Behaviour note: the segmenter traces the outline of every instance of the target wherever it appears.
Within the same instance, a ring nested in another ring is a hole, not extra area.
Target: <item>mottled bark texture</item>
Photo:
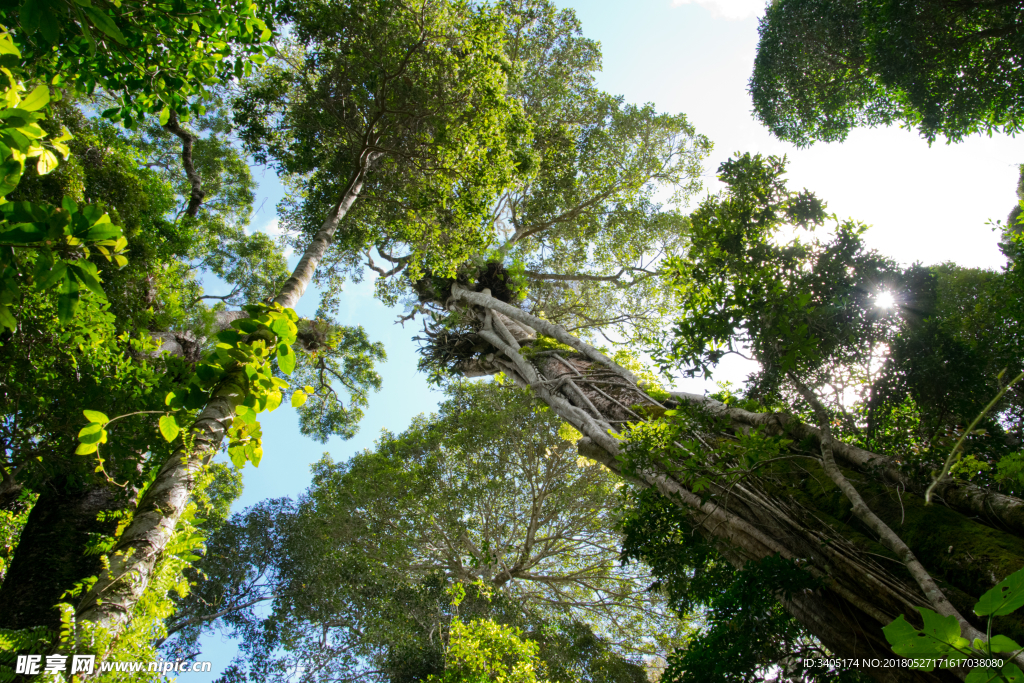
[[[122,490],[104,483],[83,487],[56,480],[43,489],[30,513],[12,562],[0,588],[0,628],[17,629],[45,626],[55,629],[59,626],[60,615],[56,607],[65,591],[84,577],[96,575],[101,569],[99,554],[85,554],[84,549],[100,534],[112,534],[117,520],[97,522],[98,515],[123,509],[128,502]]]
[[[157,562],[172,534],[193,490],[197,473],[216,454],[244,396],[244,386],[240,370],[229,374],[216,390],[187,435],[185,442],[190,447],[178,449],[164,464],[136,508],[132,521],[122,534],[110,555],[110,566],[80,601],[76,617],[81,626],[79,638],[86,638],[98,627],[105,637],[116,636],[129,619],[132,609],[148,585]],[[374,156],[368,153],[361,158],[361,165],[350,180],[340,200],[306,250],[298,265],[275,301],[285,307],[294,308],[308,286],[319,263],[331,242],[340,222],[357,198],[362,188],[366,171]]]
[[[182,141],[182,150],[181,159],[190,187],[189,202],[185,212],[188,216],[195,218],[207,193],[202,188],[202,180],[194,165],[192,152],[196,138],[191,132],[181,126],[176,112],[171,109],[168,121],[163,127]]]
[[[829,435],[788,415],[760,414],[731,408],[704,396],[678,393],[661,403],[644,393],[634,375],[561,328],[481,292],[472,292],[456,284],[445,306],[477,321],[475,335],[493,348],[463,362],[468,375],[502,372],[527,388],[585,436],[579,443],[580,452],[643,486],[654,487],[686,512],[694,525],[736,566],[774,554],[794,560],[821,580],[821,588],[795,596],[784,603],[793,616],[837,655],[850,658],[885,658],[893,655],[880,629],[901,614],[920,626],[915,606],[933,606],[899,554],[883,543],[878,530],[884,525],[899,537],[951,604],[975,630],[984,626],[971,612],[977,597],[1024,564],[1020,500],[988,493],[967,485],[945,485],[941,504],[925,505],[919,484],[910,481],[884,456],[832,441],[835,469],[830,477],[821,450]],[[683,473],[666,453],[639,467],[624,469],[620,440],[614,437],[629,422],[640,422],[686,403],[721,419],[722,431],[706,435],[704,455],[713,462],[722,443],[758,427],[771,434],[786,435],[793,442],[785,456],[737,479],[719,480],[699,497],[686,486]],[[864,673],[879,681],[949,681],[964,677],[965,671],[918,672],[900,669],[864,668]],[[836,481],[848,481],[877,520],[866,524]],[[997,620],[994,632],[1024,639],[1024,620],[1014,615]],[[537,332],[572,350],[535,342]]]

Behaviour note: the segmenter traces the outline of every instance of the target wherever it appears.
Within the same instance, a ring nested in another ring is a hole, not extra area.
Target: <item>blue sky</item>
[[[841,217],[851,217],[873,226],[866,236],[867,244],[903,263],[952,261],[965,266],[997,268],[1003,264],[988,220],[1004,219],[1013,204],[1018,164],[1024,162],[1024,141],[1003,136],[971,138],[955,147],[937,143],[930,147],[913,132],[895,128],[854,131],[844,144],[820,145],[804,151],[774,139],[752,119],[746,87],[757,43],[757,19],[764,5],[758,0],[700,0],[694,3],[665,0],[581,0],[558,5],[576,9],[586,35],[602,42],[604,69],[598,80],[601,87],[634,103],[652,102],[660,111],[686,113],[698,131],[710,137],[716,147],[705,168],[706,187],[715,191],[714,169],[733,153],[749,151],[789,156],[791,186],[813,189]],[[241,509],[267,497],[297,496],[309,483],[309,466],[326,451],[339,462],[370,445],[383,428],[401,432],[413,415],[434,410],[440,397],[416,371],[415,324],[394,325],[401,310],[387,308],[373,299],[369,281],[348,287],[340,321],[365,326],[372,339],[385,342],[389,360],[380,368],[384,389],[373,397],[358,435],[347,443],[336,439],[323,446],[299,435],[295,413],[285,406],[262,419],[265,456],[259,469],[245,469],[245,492],[234,509]],[[202,658],[212,660],[215,674],[184,674],[181,683],[205,683],[213,680],[236,652],[233,644],[215,636],[207,639]],[[269,170],[263,175],[254,226],[263,229],[276,225],[274,207],[282,191]],[[724,366],[717,377],[741,382],[748,369],[738,362]],[[311,292],[299,307],[300,314],[311,315],[317,304]],[[688,383],[680,388],[700,392],[701,383]]]

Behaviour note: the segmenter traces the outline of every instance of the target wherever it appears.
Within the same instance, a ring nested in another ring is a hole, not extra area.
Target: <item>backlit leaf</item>
[[[178,436],[180,429],[173,415],[165,415],[160,417],[158,424],[160,433],[167,442],[171,442]]]
[[[1001,616],[1010,614],[1024,605],[1024,568],[1008,576],[991,589],[981,596],[974,609],[975,613],[980,616]]]

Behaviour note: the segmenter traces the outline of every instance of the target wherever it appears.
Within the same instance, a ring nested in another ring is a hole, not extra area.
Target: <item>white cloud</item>
[[[758,17],[762,14],[765,8],[765,0],[672,0],[672,6],[679,6],[694,3],[698,4],[709,10],[713,18],[722,18],[728,20],[740,20]]]
[[[261,230],[263,232],[270,236],[278,236],[283,234],[284,230],[280,227],[279,220],[276,216],[266,224]]]

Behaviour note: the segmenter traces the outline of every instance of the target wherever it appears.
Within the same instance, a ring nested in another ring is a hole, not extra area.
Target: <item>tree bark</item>
[[[985,630],[971,610],[979,595],[1024,565],[1024,544],[1018,520],[1024,501],[952,484],[943,489],[945,505],[924,505],[921,486],[913,485],[884,456],[830,441],[837,466],[829,477],[827,459],[800,444],[809,441],[819,448],[830,439],[820,428],[804,425],[791,416],[742,412],[701,396],[678,393],[662,404],[640,389],[635,375],[559,327],[491,297],[487,291],[473,293],[456,284],[445,306],[476,322],[476,335],[494,348],[464,362],[467,372],[476,375],[500,371],[527,388],[585,436],[579,443],[580,452],[643,486],[652,487],[687,512],[695,528],[712,540],[735,566],[774,554],[797,561],[821,581],[821,588],[783,602],[792,615],[835,654],[852,659],[894,658],[881,629],[901,614],[920,627],[920,618],[914,607],[931,605],[906,564],[909,556],[926,568],[955,611],[966,618],[965,628]],[[715,481],[700,497],[687,487],[679,469],[667,454],[640,469],[624,470],[620,437],[629,422],[640,422],[687,402],[724,420],[724,433],[708,435],[704,454],[712,462],[717,456],[716,439],[733,439],[757,426],[794,440],[787,456],[736,479]],[[965,677],[966,670],[917,671],[866,667],[863,672],[878,681],[947,681]],[[531,349],[533,339],[515,337],[502,321],[507,319],[545,335],[574,350]],[[1024,635],[1024,620],[1014,614],[997,620],[993,633],[1003,633],[1017,640]],[[849,482],[876,520],[854,514],[855,504],[835,481]],[[886,546],[878,532],[884,527],[893,531],[904,546]],[[987,515],[975,520],[979,508]]]
[[[85,577],[96,575],[101,569],[100,555],[83,552],[97,534],[112,534],[118,520],[97,521],[98,515],[123,509],[127,504],[123,491],[101,482],[86,488],[71,486],[65,481],[55,481],[42,490],[30,513],[12,562],[0,588],[0,629],[20,629],[44,626],[56,630],[60,622],[59,612],[56,608],[66,590]]]
[[[196,474],[216,454],[244,396],[241,372],[237,371],[228,375],[215,391],[188,434],[195,444],[191,450],[179,449],[166,461],[137,507],[132,521],[124,531],[110,555],[109,568],[100,573],[98,580],[82,598],[76,616],[79,627],[79,640],[90,638],[93,631],[99,629],[108,637],[115,637],[128,621],[133,608],[149,584],[157,561],[171,536],[194,488]],[[338,204],[325,221],[275,301],[285,307],[294,308],[308,286],[317,267],[333,238],[340,221],[358,198],[369,166],[376,157],[370,151],[361,155],[359,167],[350,180]]]

